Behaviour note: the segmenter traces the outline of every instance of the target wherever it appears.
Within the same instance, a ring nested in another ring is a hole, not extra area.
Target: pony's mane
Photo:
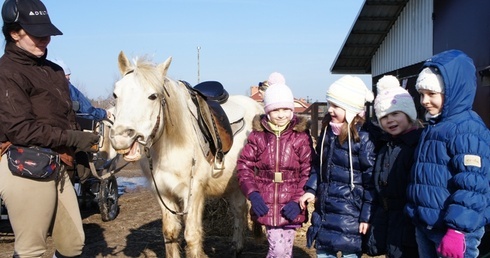
[[[148,57],[144,56],[145,57],[138,57],[133,60],[134,65],[133,70],[135,77],[141,80],[141,84],[147,86],[145,85],[152,87],[152,89],[161,94],[163,89],[160,85],[163,83],[162,74],[160,74],[156,68],[156,64],[151,61]]]
[[[189,139],[189,135],[185,129],[193,129],[190,119],[178,119],[178,114],[184,117],[187,113],[187,108],[185,98],[180,90],[182,88],[176,87],[179,83],[163,75],[156,65],[146,57],[139,57],[133,60],[134,65],[132,68],[135,77],[143,87],[149,87],[165,99],[166,104],[164,109],[165,119],[164,127],[166,128],[165,133],[170,136],[173,141],[173,144],[183,146]]]

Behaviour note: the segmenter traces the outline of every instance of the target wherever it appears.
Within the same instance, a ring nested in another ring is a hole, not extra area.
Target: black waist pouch
[[[60,169],[60,158],[58,153],[48,148],[35,147],[28,147],[13,145],[11,145],[7,151],[8,166],[11,172],[15,175],[35,179],[44,179],[49,177]]]

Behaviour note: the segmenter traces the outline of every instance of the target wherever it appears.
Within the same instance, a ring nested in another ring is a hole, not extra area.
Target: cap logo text
[[[48,14],[48,12],[44,10],[45,11],[40,10],[42,11],[31,11],[29,12],[29,16],[33,16],[46,15]]]

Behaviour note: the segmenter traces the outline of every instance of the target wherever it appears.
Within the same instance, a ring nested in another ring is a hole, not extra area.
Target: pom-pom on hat
[[[416,84],[415,86],[417,91],[422,90],[429,90],[438,93],[444,93],[444,84],[442,76],[437,72],[436,68],[430,67],[425,67],[419,74],[417,78]]]
[[[394,76],[390,75],[386,75],[381,78],[376,85],[378,93],[374,102],[374,107],[377,118],[380,125],[379,120],[383,117],[395,111],[399,111],[403,112],[409,116],[412,122],[417,119],[417,115],[414,102],[412,96],[408,92],[408,91],[401,87],[398,79]]]
[[[346,119],[348,123],[351,123],[355,116],[363,112],[364,108],[365,102],[372,102],[374,98],[373,94],[367,87],[363,81],[358,77],[349,75],[345,75],[333,83],[329,88],[327,92],[327,101],[331,102],[336,105],[342,108],[346,111]]]
[[[271,86],[275,84],[285,84],[286,82],[284,77],[281,73],[277,72],[274,72],[270,74],[267,81],[268,82],[268,86]]]
[[[294,112],[294,98],[292,93],[289,87],[285,84],[277,83],[269,87],[265,92],[264,100],[264,104],[265,112],[268,113],[273,110],[281,108],[293,110]]]

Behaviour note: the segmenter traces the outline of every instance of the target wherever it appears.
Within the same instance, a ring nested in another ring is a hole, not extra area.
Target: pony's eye
[[[156,93],[151,95],[148,97],[148,99],[153,100],[157,99],[157,94]]]
[[[114,93],[113,94],[113,98],[116,99],[117,99],[117,95]]]

